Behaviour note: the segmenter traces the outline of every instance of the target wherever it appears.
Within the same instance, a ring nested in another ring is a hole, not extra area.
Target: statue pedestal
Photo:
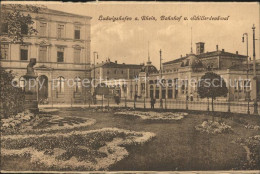
[[[37,76],[33,73],[27,73],[24,77],[26,81],[25,82],[25,103],[24,108],[29,110],[34,113],[40,112],[39,111],[38,107],[37,94],[37,82],[36,80]]]

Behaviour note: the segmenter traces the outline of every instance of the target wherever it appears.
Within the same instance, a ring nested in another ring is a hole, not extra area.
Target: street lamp
[[[248,57],[249,59],[248,54],[248,33],[244,33],[242,37],[242,41],[244,44],[244,36],[246,36],[246,40],[247,52],[247,82],[249,80],[249,76],[248,78],[249,74],[249,62]],[[248,102],[247,114],[250,114],[249,102],[250,100],[250,92],[246,87],[246,98]]]
[[[257,90],[258,92],[257,88],[258,84],[257,85],[258,81],[257,83],[256,68],[256,61],[255,46],[255,40],[258,40],[256,39],[255,38],[255,28],[254,23],[252,28],[253,32],[253,69],[254,73],[252,74],[254,74],[254,78],[253,78],[255,81],[256,85],[255,94],[256,92],[256,97],[254,103],[254,114],[258,114],[258,108],[257,97],[258,97]]]
[[[160,80],[162,80],[162,53],[161,48],[159,52],[160,54]],[[162,85],[160,82],[161,89],[160,102],[160,107],[162,110],[163,106],[162,93]]]
[[[94,83],[93,92],[93,96],[94,104],[96,104],[95,97],[96,97],[95,94],[96,96],[95,91],[95,83],[96,79],[95,72],[95,57],[96,59],[95,55],[97,55],[97,60],[98,58],[98,52],[94,51],[93,54],[94,68]]]

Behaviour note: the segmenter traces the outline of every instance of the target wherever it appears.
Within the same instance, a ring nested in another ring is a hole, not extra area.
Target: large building
[[[24,36],[24,43],[11,43],[11,41],[8,37],[8,26],[4,23],[2,23],[1,40],[1,56],[0,63],[5,69],[13,71],[20,86],[23,87],[25,82],[23,77],[26,73],[26,68],[29,62],[30,58],[36,58],[37,62],[35,67],[35,71],[38,77],[37,80],[43,84],[41,88],[38,86],[38,101],[41,103],[67,103],[76,102],[81,103],[87,100],[86,92],[90,90],[81,85],[81,79],[90,78],[90,61],[91,39],[91,17],[72,14],[64,12],[53,10],[46,8],[40,8],[37,14],[24,10],[23,13],[31,15],[34,21],[33,27],[39,32],[34,35],[28,35],[28,26],[22,26],[21,31]],[[7,5],[7,10],[9,10]]]
[[[168,62],[164,62],[162,65],[162,70],[159,71],[152,65],[148,55],[148,61],[146,65],[142,67],[137,79],[129,78],[123,82],[122,81],[117,83],[118,87],[118,92],[122,94],[121,97],[133,98],[133,95],[143,98],[150,98],[180,100],[185,100],[188,98],[193,98],[193,100],[201,100],[197,92],[197,84],[202,76],[207,72],[210,71],[217,73],[227,82],[228,92],[227,96],[218,98],[221,100],[240,101],[246,101],[246,92],[250,90],[251,100],[253,100],[260,97],[256,90],[260,85],[258,79],[258,85],[253,78],[253,68],[252,61],[249,60],[249,72],[247,76],[247,56],[241,55],[238,52],[234,53],[227,52],[223,49],[219,51],[218,44],[215,51],[205,52],[205,44],[199,41],[196,45],[196,53],[190,53]],[[260,78],[260,65],[258,61],[256,66],[257,78]],[[108,86],[116,81],[107,81]]]
[[[226,83],[228,88],[228,92],[227,96],[221,98],[224,100],[237,101],[242,101],[246,100],[246,91],[251,91],[251,98],[252,100],[260,96],[256,94],[257,85],[253,79],[253,69],[252,62],[249,61],[250,70],[247,78],[247,56],[241,55],[237,53],[231,53],[227,52],[223,49],[219,50],[217,45],[215,51],[205,52],[205,44],[202,42],[197,42],[196,45],[196,54],[190,53],[168,62],[164,62],[162,66],[162,72],[149,75],[149,78],[147,82],[146,96],[158,98],[164,98],[180,100],[184,100],[191,97],[195,100],[201,100],[197,92],[197,84],[202,76],[208,71],[212,71],[220,75],[224,79]],[[257,66],[257,76],[260,77],[260,66],[258,62]],[[158,79],[163,79],[162,81],[167,85],[158,85]]]

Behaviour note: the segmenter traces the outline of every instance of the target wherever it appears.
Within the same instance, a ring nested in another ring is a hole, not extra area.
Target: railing
[[[162,108],[160,106],[160,101],[158,98],[155,103],[154,108],[160,109],[176,109],[187,110],[208,111],[212,111],[212,105],[211,100],[207,101],[197,101],[171,100],[163,99],[163,101]],[[248,110],[250,114],[254,114],[254,103],[253,101],[249,102],[249,106],[247,102],[236,102],[218,101],[214,101],[213,104],[213,111],[222,112],[228,112],[237,113],[248,114]],[[123,98],[120,99],[120,103],[118,105],[116,104],[114,99],[110,97],[109,102],[110,106],[126,107],[151,109],[151,106],[150,99],[146,98],[147,99],[137,99],[136,101]],[[103,103],[103,107],[107,107],[108,105],[108,99],[104,97]],[[101,106],[102,104],[102,100],[97,100],[96,102],[96,106]],[[258,113],[260,113],[260,102],[258,102]]]

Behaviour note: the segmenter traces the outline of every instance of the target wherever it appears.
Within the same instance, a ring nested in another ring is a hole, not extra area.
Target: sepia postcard
[[[0,173],[176,173],[260,173],[260,31],[260,7],[258,2],[84,2],[10,1],[2,1],[0,5],[0,106],[1,158]]]

